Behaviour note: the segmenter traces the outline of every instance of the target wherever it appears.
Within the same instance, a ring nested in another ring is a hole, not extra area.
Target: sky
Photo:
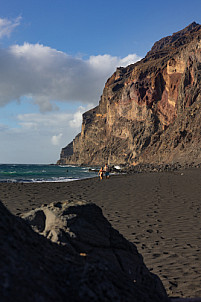
[[[0,163],[25,163],[46,164],[55,163],[59,159],[61,148],[66,146],[80,132],[82,120],[82,113],[98,105],[106,81],[115,71],[117,67],[132,64],[144,57],[156,41],[182,29],[194,21],[201,24],[201,0],[172,0],[168,1],[154,0],[84,0],[0,0],[0,143]]]

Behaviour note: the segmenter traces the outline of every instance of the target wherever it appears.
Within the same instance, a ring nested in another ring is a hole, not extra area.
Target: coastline
[[[84,200],[91,201],[101,207],[104,215],[115,228],[125,237],[136,245],[139,252],[143,255],[144,261],[148,268],[159,276],[163,283],[169,296],[174,297],[201,297],[201,291],[200,287],[201,281],[201,258],[200,254],[201,246],[201,168],[194,168],[179,171],[154,173],[139,173],[128,175],[112,175],[110,179],[101,181],[97,178],[92,178],[64,183],[0,183],[0,199],[11,212],[18,215],[40,206],[54,201],[75,200]]]

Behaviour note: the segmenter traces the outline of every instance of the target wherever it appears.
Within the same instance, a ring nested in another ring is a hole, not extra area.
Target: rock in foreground
[[[94,204],[83,202],[72,203],[64,202],[41,207],[24,215],[24,219],[13,216],[0,202],[0,212],[1,216],[0,225],[1,234],[0,239],[1,250],[0,265],[0,285],[1,301],[28,301],[44,302],[51,301],[128,301],[155,301],[169,301],[159,277],[149,272],[135,246],[114,230],[102,214],[101,210]],[[30,224],[35,231],[31,230]]]

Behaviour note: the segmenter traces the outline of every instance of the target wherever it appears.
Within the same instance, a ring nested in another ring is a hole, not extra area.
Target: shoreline
[[[178,162],[174,163],[163,163],[159,164],[143,163],[135,165],[114,165],[110,166],[110,174],[114,176],[125,175],[130,175],[142,173],[151,173],[172,172],[179,172],[191,169],[201,169],[201,163],[194,163],[196,162],[182,164]],[[36,175],[28,177],[23,178],[23,171],[21,177],[17,176],[16,179],[14,175],[12,179],[12,177],[4,178],[0,179],[0,183],[5,183],[9,184],[16,183],[67,183],[73,181],[88,179],[96,178],[101,167],[95,169],[94,166],[82,165],[63,165],[62,167],[68,168],[73,167],[81,168],[85,167],[91,175],[82,177],[78,176],[78,177],[67,177],[62,174],[60,176],[56,175],[51,176],[47,177],[46,175],[38,175],[36,178]],[[0,165],[11,166],[61,166],[56,164],[23,164],[2,164]],[[8,171],[8,173],[17,173],[19,172]],[[33,171],[28,171],[32,174]],[[45,170],[41,172],[46,172]],[[36,170],[36,174],[38,173]]]
[[[159,276],[163,283],[169,296],[176,298],[192,298],[201,297],[201,256],[200,256],[201,244],[201,169],[196,168],[171,172],[122,174],[120,175],[113,175],[107,180],[100,181],[98,177],[66,182],[24,183],[0,183],[0,199],[4,204],[13,214],[18,215],[54,201],[75,200],[85,200],[90,201],[98,205],[102,210],[104,215],[112,225],[116,229],[127,239],[135,244],[142,255],[146,266],[153,272]]]
[[[97,176],[92,176],[94,177],[79,178],[62,180],[33,180],[35,181],[27,180],[21,180],[17,181],[19,180],[14,181],[10,180],[0,180],[0,185],[1,183],[10,184],[21,184],[21,183],[25,184],[29,184],[36,183],[34,184],[49,183],[47,184],[52,183],[66,183],[71,182],[84,180],[88,179],[92,179],[96,177]]]

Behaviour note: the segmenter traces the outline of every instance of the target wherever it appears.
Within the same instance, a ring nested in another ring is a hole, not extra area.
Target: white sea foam
[[[90,172],[88,167],[80,167],[73,165],[66,165],[61,167],[54,165],[26,165],[15,165],[14,170],[12,165],[1,164],[0,167],[0,182],[24,182],[28,183],[33,182],[67,182],[81,179],[90,178],[96,176]]]
[[[120,170],[121,169],[120,166],[114,166],[115,169]]]

